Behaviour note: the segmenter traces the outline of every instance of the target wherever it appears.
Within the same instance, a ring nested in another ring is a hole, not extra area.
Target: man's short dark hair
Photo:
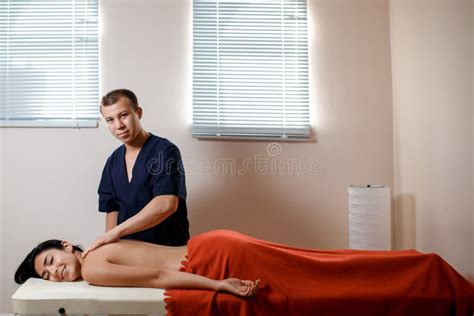
[[[124,97],[130,100],[131,105],[134,111],[138,108],[138,101],[136,96],[131,90],[125,89],[117,89],[109,92],[104,96],[102,97],[101,102],[101,106],[109,106],[114,104],[119,101],[120,98]]]

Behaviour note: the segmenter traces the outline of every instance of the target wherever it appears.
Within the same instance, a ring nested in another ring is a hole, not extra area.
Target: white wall
[[[104,129],[7,129],[3,131],[4,140],[2,157],[3,161],[3,222],[2,228],[3,238],[1,246],[3,258],[1,293],[4,300],[2,312],[10,312],[10,297],[16,287],[13,280],[14,271],[26,254],[36,244],[49,238],[63,238],[85,245],[93,240],[102,229],[101,222],[102,218],[96,211],[96,192],[103,161],[115,146],[115,142],[107,137]]]
[[[397,230],[401,232],[396,240],[399,248],[412,247],[427,252],[437,252],[464,275],[474,279],[473,240],[474,203],[472,199],[473,193],[473,87],[472,10],[473,2],[468,0],[395,0],[390,3],[394,121],[395,186],[396,203],[395,212],[403,218],[397,222]]]
[[[199,141],[191,137],[191,0],[101,0],[102,29],[100,66],[101,74],[101,94],[112,88],[126,87],[135,90],[145,111],[143,122],[146,129],[172,140],[180,147],[188,173],[187,180],[189,215],[192,234],[215,228],[230,228],[265,239],[304,247],[327,248],[344,248],[348,246],[347,211],[347,185],[355,183],[386,183],[393,187],[392,110],[388,1],[318,0],[309,1],[310,17],[311,105],[312,123],[317,141],[308,143],[281,143],[281,155],[269,156],[266,142],[226,141]],[[0,244],[4,254],[1,295],[4,299],[0,312],[11,312],[10,297],[16,287],[12,279],[16,266],[33,245],[47,238],[58,237],[85,244],[91,241],[102,231],[103,219],[96,211],[96,189],[105,159],[117,145],[101,123],[99,129],[4,129],[3,175],[4,217],[3,234],[16,245]],[[313,158],[318,163],[313,174],[259,174],[253,169],[240,176],[217,174],[201,175],[195,165],[206,158],[214,168],[217,159],[230,158],[241,168],[244,159],[256,156],[280,162],[286,157],[303,164]]]

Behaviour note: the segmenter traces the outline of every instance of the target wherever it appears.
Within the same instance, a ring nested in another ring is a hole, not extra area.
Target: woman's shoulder
[[[159,247],[161,246],[150,244],[145,242],[132,240],[120,240],[113,243],[106,244],[90,252],[86,257],[83,262],[83,266],[86,266],[93,262],[93,264],[97,264],[101,262],[113,262],[119,257],[130,254],[143,249],[147,250],[151,247]]]
[[[100,273],[103,269],[107,269],[107,265],[110,264],[111,260],[115,254],[121,247],[120,243],[117,242],[104,245],[88,253],[87,256],[83,259],[81,267],[81,273],[84,280],[89,282],[92,277],[98,273]]]
[[[93,264],[97,262],[102,260],[106,260],[106,256],[108,245],[104,245],[89,252],[85,258],[83,258],[82,265],[82,269],[86,268],[87,267],[92,263]]]
[[[89,252],[84,261],[85,264],[86,260],[92,261],[101,260],[105,260],[110,259],[109,257],[114,254],[120,251],[123,251],[125,247],[126,248],[130,247],[131,243],[127,240],[119,240],[119,241],[111,243],[106,244],[99,247],[90,252]]]

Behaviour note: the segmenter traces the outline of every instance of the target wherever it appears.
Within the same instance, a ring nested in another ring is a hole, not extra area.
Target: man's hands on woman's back
[[[82,255],[84,259],[88,253],[93,250],[103,245],[114,242],[118,241],[120,239],[120,235],[114,230],[116,229],[112,229],[107,232],[95,240],[91,245],[86,248]]]

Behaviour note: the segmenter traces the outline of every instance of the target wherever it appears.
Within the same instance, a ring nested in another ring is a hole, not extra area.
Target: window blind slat
[[[49,120],[58,126],[96,126],[86,121],[97,121],[99,116],[98,101],[98,0],[70,0],[58,1],[36,0],[10,0],[1,2],[0,7],[0,126],[28,126],[30,121],[46,127]]]

